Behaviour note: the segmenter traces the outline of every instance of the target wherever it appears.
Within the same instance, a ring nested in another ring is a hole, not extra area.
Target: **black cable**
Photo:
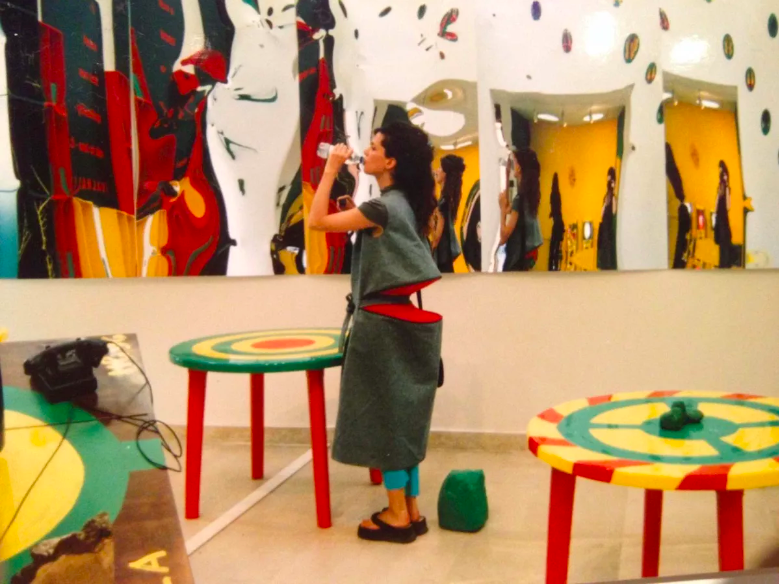
[[[69,421],[66,423],[66,427],[57,446],[48,459],[22,498],[11,519],[0,537],[0,544],[2,543],[11,527],[16,520],[25,502],[51,462],[62,446],[66,439],[70,429],[74,412],[74,407],[71,403],[70,410]]]
[[[178,436],[172,428],[167,424],[161,421],[154,419],[146,419],[141,416],[122,416],[97,408],[90,408],[104,415],[109,419],[114,419],[137,428],[136,437],[136,447],[143,458],[150,464],[156,468],[162,470],[168,470],[174,472],[181,472],[183,468],[180,460],[183,455],[183,450],[181,442]],[[141,436],[145,430],[157,436],[160,440],[164,451],[170,454],[175,460],[177,464],[176,468],[169,467],[163,463],[157,462],[148,457],[141,446]],[[166,427],[176,440],[177,449],[175,451],[160,430],[158,424]]]
[[[151,405],[154,406],[154,400],[152,386],[144,370],[122,346],[113,341],[109,341],[106,343],[116,346],[135,366],[144,378],[145,384],[138,389],[131,399],[135,399],[147,386],[149,388],[150,394]]]
[[[139,428],[136,434],[136,446],[139,452],[146,461],[157,469],[166,470],[180,473],[183,469],[180,459],[184,453],[181,442],[174,430],[166,423],[156,419],[143,419],[137,416],[121,416],[98,409],[92,409]],[[141,448],[141,436],[144,432],[148,432],[159,437],[164,451],[170,454],[176,460],[177,468],[171,468],[164,464],[153,461]],[[144,378],[145,382],[133,396],[133,399],[148,386],[152,408],[154,404],[153,388],[149,379],[144,370],[121,345],[113,341],[106,342],[112,344],[118,348],[135,366]],[[173,449],[160,430],[158,425],[164,426],[176,440],[177,450]]]
[[[180,439],[172,428],[167,424],[161,421],[155,420],[148,420],[138,427],[136,438],[136,444],[139,451],[143,458],[150,464],[154,466],[158,469],[176,472],[182,472],[183,468],[180,460],[183,454],[183,448]],[[171,468],[166,465],[154,462],[143,450],[140,443],[141,436],[144,431],[149,431],[155,433],[159,438],[162,444],[163,449],[170,454],[176,460],[177,468]],[[172,448],[163,435],[157,426],[159,423],[168,429],[175,439],[177,444],[177,450],[174,452]]]

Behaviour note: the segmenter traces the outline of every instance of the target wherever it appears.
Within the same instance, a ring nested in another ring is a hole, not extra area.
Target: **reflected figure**
[[[513,201],[509,204],[507,191],[502,192],[499,199],[501,213],[500,232],[500,245],[506,244],[506,255],[502,271],[529,271],[535,266],[538,256],[538,250],[543,241],[538,218],[538,210],[540,202],[540,164],[536,154],[531,148],[513,149],[512,158],[514,176],[519,187]]]
[[[719,166],[719,182],[716,205],[716,222],[714,228],[714,233],[715,243],[719,246],[720,254],[720,259],[719,268],[731,268],[732,264],[732,235],[728,213],[731,205],[731,193],[729,181],[729,171],[724,161],[720,159]]]
[[[604,198],[600,223],[597,240],[597,268],[600,270],[616,270],[617,266],[616,253],[616,221],[617,205],[615,189],[616,189],[616,170],[611,166],[608,171],[607,186],[607,191]]]
[[[688,236],[692,227],[691,215],[685,201],[685,196],[681,176],[675,161],[672,149],[670,144],[666,142],[666,171],[667,177],[674,191],[675,196],[679,200],[678,217],[678,230],[672,267],[675,269],[685,269],[687,263],[686,254],[688,246]]]
[[[551,208],[550,217],[553,221],[548,264],[548,271],[560,271],[560,267],[562,259],[562,244],[564,236],[565,227],[562,214],[562,206],[558,175],[556,172],[553,177],[551,196],[550,195]]]
[[[450,154],[441,159],[440,166],[434,173],[436,182],[440,188],[440,196],[437,208],[433,216],[432,243],[433,255],[441,273],[454,273],[454,260],[462,253],[454,226],[457,215],[462,194],[462,178],[466,167],[463,158]]]

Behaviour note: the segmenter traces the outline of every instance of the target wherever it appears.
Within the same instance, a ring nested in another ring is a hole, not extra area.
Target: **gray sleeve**
[[[388,221],[388,211],[385,203],[379,198],[374,198],[360,205],[358,209],[370,221],[382,228],[386,228]]]
[[[521,209],[521,201],[519,195],[517,194],[514,198],[511,205],[511,209],[521,214],[522,210]]]

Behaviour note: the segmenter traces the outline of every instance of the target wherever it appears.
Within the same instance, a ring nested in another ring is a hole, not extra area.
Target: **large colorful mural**
[[[427,130],[434,148],[439,204],[430,238],[431,250],[442,272],[641,270],[668,268],[774,268],[779,266],[779,138],[771,122],[779,111],[778,0],[753,0],[747,12],[738,0],[590,0],[417,0],[0,0],[0,278],[152,277],[213,275],[336,274],[351,271],[352,235],[310,232],[306,215],[325,163],[316,153],[320,143],[346,142],[359,152],[367,147],[373,130],[390,121],[403,120]],[[341,172],[332,199],[350,193],[358,203],[380,195],[372,179],[351,165]]]

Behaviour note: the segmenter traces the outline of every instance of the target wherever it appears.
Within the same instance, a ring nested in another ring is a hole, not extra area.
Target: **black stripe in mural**
[[[55,243],[52,207],[46,204],[51,190],[51,182],[48,158],[43,95],[40,77],[40,40],[36,0],[31,0],[0,1],[0,21],[6,38],[5,55],[7,76],[10,131],[15,173],[21,184],[17,194],[19,242],[19,278],[43,278],[59,275],[59,270],[56,264]]]
[[[43,0],[41,22],[63,34],[65,77],[65,102],[69,132],[72,175],[69,194],[91,202],[101,207],[119,208],[114,183],[107,109],[100,6],[93,0]]]

